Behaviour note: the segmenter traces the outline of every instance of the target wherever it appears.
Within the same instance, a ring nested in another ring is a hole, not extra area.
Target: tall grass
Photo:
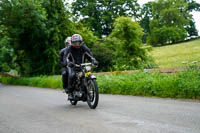
[[[200,62],[200,39],[198,39],[196,40],[187,42],[178,44],[165,46],[159,47],[157,47],[153,48],[153,51],[151,51],[150,55],[152,55],[153,59],[155,59],[156,64],[163,68],[164,67],[177,67],[189,65],[191,64],[192,65],[194,61]]]
[[[97,80],[99,87],[99,89],[100,93],[113,94],[131,95],[142,96],[153,96],[160,97],[179,98],[196,99],[200,99],[200,71],[196,70],[190,70],[173,74],[150,73],[140,72],[129,74],[123,74],[105,75],[97,76]],[[15,79],[17,78],[7,77],[0,77],[0,82],[7,84],[22,85],[26,85],[38,87],[57,88],[61,89],[62,87],[61,77],[59,76],[40,76],[42,77],[21,78]]]
[[[61,90],[62,86],[61,76],[47,76],[31,77],[25,77],[17,78],[11,77],[5,76],[7,77],[1,76],[0,77],[0,82],[5,84],[20,85],[31,86],[35,87],[50,88],[54,88],[56,89],[60,88]]]
[[[128,95],[149,96],[165,97],[174,98],[183,98],[196,99],[200,99],[200,71],[188,71],[186,72],[182,72],[175,74],[168,74],[152,73],[148,73],[140,72],[132,74],[116,75],[112,75],[100,76],[98,77],[100,92],[102,93],[117,94]]]

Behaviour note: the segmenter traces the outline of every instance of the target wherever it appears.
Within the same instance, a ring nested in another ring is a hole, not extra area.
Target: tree
[[[195,23],[193,18],[191,18],[189,24],[186,28],[187,31],[189,35],[189,37],[194,36],[198,36],[198,32],[195,26]],[[200,4],[195,2],[194,0],[186,0],[186,1],[188,4],[188,10],[191,14],[192,11],[200,11]]]
[[[141,27],[145,30],[143,30],[144,34],[143,39],[142,39],[144,44],[145,43],[146,43],[148,33],[150,33],[150,29],[149,25],[150,27],[150,22],[152,18],[152,2],[147,2],[149,3],[144,4],[141,9],[141,18],[140,23]]]
[[[131,16],[137,18],[138,16],[139,5],[137,2],[137,0],[114,0],[116,1],[108,0],[75,0],[72,4],[72,6],[73,14],[80,19],[82,23],[87,25],[88,26],[90,30],[94,31],[97,36],[99,37],[106,36],[110,34],[112,30],[114,21],[115,19],[116,18],[120,16]]]
[[[153,2],[152,5],[152,12],[153,18],[150,22],[150,31],[151,31],[148,38],[148,43],[153,45],[157,45],[159,44],[163,45],[169,43],[175,43],[175,42],[184,40],[187,36],[187,32],[185,29],[185,27],[189,25],[189,20],[191,19],[191,15],[189,15],[188,8],[188,4],[184,1],[186,0],[158,0],[157,2]]]
[[[16,65],[14,62],[15,58],[14,52],[12,47],[10,46],[11,38],[10,39],[5,31],[5,28],[2,24],[0,27],[0,72],[9,72],[12,68],[13,70],[15,66],[16,68],[15,64]]]
[[[74,33],[80,34],[82,36],[84,44],[88,46],[87,47],[91,48],[89,49],[93,48],[95,43],[96,43],[98,39],[99,38],[95,36],[93,32],[88,29],[85,25],[79,22],[80,23],[75,24],[75,28]]]
[[[99,63],[98,67],[94,70],[99,71],[104,71],[102,72],[113,70],[114,62],[114,61],[116,58],[114,54],[114,51],[113,51],[106,47],[106,45],[104,41],[98,41],[100,42],[96,42],[96,44],[92,47],[91,51],[92,50],[94,56],[97,60]]]
[[[192,19],[189,21],[189,25],[186,27],[187,33],[188,31],[188,36],[190,37],[194,36],[198,36],[198,32],[196,28],[194,19]]]
[[[34,63],[37,58],[37,55],[40,55],[39,52],[44,50],[44,37],[46,29],[46,25],[45,22],[46,18],[46,14],[45,10],[41,7],[40,2],[31,0],[18,1],[16,0],[8,1],[10,0],[3,0],[0,4],[0,23],[5,26],[7,31],[10,38],[12,38],[11,46],[13,47],[15,54],[17,57],[16,62],[19,66],[20,70],[20,72],[24,74],[28,74],[31,70],[33,68],[38,69],[38,67],[34,67],[35,65]]]
[[[145,43],[146,41],[146,37],[147,39],[148,34],[151,34],[150,26],[150,22],[153,18],[152,11],[152,3],[155,3],[153,2],[149,2],[147,3],[142,6],[141,13],[142,19],[141,17],[140,24],[141,26],[144,30],[143,42]],[[187,37],[196,36],[198,36],[198,33],[196,28],[195,25],[194,18],[193,20],[191,12],[194,11],[200,11],[200,4],[195,2],[194,0],[185,0],[186,3],[188,3],[187,10],[188,13],[190,13],[190,17],[187,17],[189,24],[186,25],[185,28],[187,32]],[[167,0],[169,1],[171,0]]]
[[[143,46],[141,38],[143,34],[142,29],[139,24],[140,23],[134,22],[133,23],[132,18],[128,17],[120,17],[116,19],[114,23],[114,28],[111,34],[109,35],[108,40],[109,42],[110,40],[110,45],[114,45],[109,47],[112,48],[116,51],[116,55],[117,59],[116,62],[116,66],[121,65],[126,65],[125,69],[131,69],[141,67],[140,65],[147,60],[147,54],[145,49],[141,47],[143,47]]]
[[[200,4],[193,0],[186,0],[186,1],[188,4],[188,9],[190,12],[195,11],[200,11]]]
[[[62,0],[50,0],[46,1],[38,0],[3,0],[0,4],[0,25],[2,25],[6,28],[8,35],[12,39],[10,43],[13,49],[16,56],[16,62],[19,66],[20,74],[25,75],[50,74],[58,73],[59,67],[57,61],[58,54],[60,49],[64,47],[64,37],[71,36],[73,29],[73,25],[69,19],[65,10]]]
[[[43,64],[42,67],[47,71],[44,73],[52,74],[59,73],[60,67],[57,60],[58,58],[58,56],[59,50],[65,47],[64,41],[67,37],[72,35],[75,29],[75,25],[69,20],[70,16],[70,15],[69,11],[66,10],[64,4],[62,0],[44,0],[42,4],[42,7],[45,8],[47,15],[46,27],[48,32],[46,39],[46,44],[44,53],[45,53],[48,59],[47,63]]]

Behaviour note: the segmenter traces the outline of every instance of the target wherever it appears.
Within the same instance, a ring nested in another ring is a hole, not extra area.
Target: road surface
[[[86,103],[80,102],[75,106],[70,105],[65,94],[60,90],[56,90],[45,88],[39,88],[19,86],[4,85],[0,84],[0,133],[200,133],[200,101],[194,101],[154,98],[112,95],[100,95],[100,101],[98,107],[94,110],[90,109]]]

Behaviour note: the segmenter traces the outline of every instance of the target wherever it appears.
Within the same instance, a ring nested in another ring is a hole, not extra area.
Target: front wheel
[[[98,104],[99,98],[98,86],[96,80],[94,79],[88,81],[87,97],[87,102],[89,106],[91,109],[95,109],[96,108]]]
[[[78,101],[74,100],[70,100],[71,105],[76,105]]]

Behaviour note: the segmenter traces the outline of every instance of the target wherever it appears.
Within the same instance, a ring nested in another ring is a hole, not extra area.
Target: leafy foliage
[[[157,46],[184,40],[187,36],[198,36],[194,21],[191,15],[191,11],[199,11],[200,5],[193,0],[160,0],[153,2],[149,2],[144,5],[142,10],[136,0],[119,0],[115,1],[101,0],[74,0],[71,9],[67,3],[65,6],[63,0],[2,0],[0,4],[0,71],[9,71],[16,68],[22,76],[28,76],[46,74],[56,74],[60,73],[60,67],[57,60],[59,51],[61,48],[65,47],[64,42],[65,38],[74,34],[77,33],[82,35],[84,42],[92,51],[94,55],[100,63],[99,67],[97,71],[108,71],[147,68],[157,67],[156,66],[152,58],[147,55],[148,46],[142,44],[141,37],[144,43],[148,40],[148,43]],[[141,28],[138,23],[131,20],[140,20]],[[73,14],[70,13],[72,10]]]
[[[188,18],[190,21],[191,16],[189,15],[188,8],[188,4],[184,1],[186,0],[158,0],[157,2],[153,2],[152,5],[152,11],[153,19],[150,23],[150,28],[151,32],[148,38],[148,43],[154,45],[159,45],[157,44],[163,45],[169,43],[174,43],[178,41],[183,40],[187,37],[187,33],[184,27],[188,25],[189,25],[189,23]]]
[[[186,0],[188,3],[188,9],[190,12],[194,10],[196,11],[200,11],[200,4],[198,3],[194,0]]]
[[[98,43],[93,46],[92,51],[94,55],[94,56],[98,61],[99,63],[98,68],[95,69],[95,71],[101,71],[105,72],[107,71],[111,71],[113,70],[114,62],[114,61],[116,58],[114,54],[114,51],[113,51],[108,48],[107,47],[104,41],[100,42],[100,40]]]
[[[85,24],[89,27],[90,30],[94,31],[96,36],[102,37],[102,35],[106,35],[106,36],[110,34],[112,30],[114,21],[115,19],[116,18],[120,16],[131,16],[136,18],[140,15],[138,15],[139,5],[137,2],[137,0],[117,0],[113,1],[103,0],[75,0],[74,2],[73,0],[72,6],[73,14],[77,17],[82,17],[81,22]]]
[[[150,21],[152,18],[152,2],[149,2],[147,3],[142,6],[141,13],[141,17],[140,24],[143,29],[144,35],[142,39],[143,43],[146,43],[148,33],[150,33]]]
[[[195,23],[193,19],[191,19],[188,26],[187,25],[186,29],[189,35],[189,37],[194,36],[198,36],[198,32],[195,26]]]
[[[42,4],[42,5],[45,9],[47,14],[46,29],[48,31],[47,38],[45,38],[47,42],[45,48],[45,52],[44,50],[45,56],[46,54],[45,61],[48,57],[48,59],[47,63],[43,64],[39,64],[47,71],[44,73],[52,74],[59,73],[59,69],[60,67],[57,60],[59,51],[61,48],[65,47],[64,41],[67,36],[71,36],[73,33],[75,28],[73,23],[69,20],[70,15],[68,11],[65,8],[64,4],[62,0],[44,0],[44,1]]]
[[[193,0],[184,0],[180,1],[174,0],[159,0],[161,1],[153,2],[149,2],[143,5],[141,11],[141,16],[140,24],[141,26],[144,30],[143,42],[145,43],[147,40],[147,36],[150,35],[149,40],[148,38],[148,43],[155,45],[161,44],[159,45],[161,45],[169,43],[173,43],[174,41],[171,40],[169,36],[169,35],[164,38],[168,37],[169,38],[164,40],[166,41],[160,42],[158,41],[161,40],[159,36],[157,38],[157,35],[162,34],[165,30],[165,33],[169,31],[175,32],[176,32],[176,30],[180,31],[179,29],[180,27],[185,34],[184,37],[181,35],[179,36],[178,34],[176,35],[180,37],[174,37],[178,40],[176,42],[182,40],[186,37],[189,37],[198,36],[198,34],[197,29],[196,29],[194,20],[191,13],[193,11],[199,11],[200,7],[200,4],[197,3]],[[171,20],[172,23],[173,21],[173,24],[169,24]],[[172,31],[172,27],[175,29]],[[183,27],[185,30],[187,31],[183,31]],[[187,18],[187,22],[185,21]],[[182,24],[182,26],[179,25]],[[156,27],[155,28],[155,29],[152,28]],[[151,20],[151,25],[150,23]],[[164,26],[166,27],[161,27]],[[157,44],[155,43],[158,42]]]
[[[187,32],[188,32],[189,36],[198,36],[198,34],[197,30],[195,26],[195,23],[193,19],[191,19],[189,24],[186,28]],[[200,4],[196,2],[193,0],[186,0],[188,4],[188,10],[189,12],[196,11],[200,11]]]
[[[15,66],[16,68],[16,64],[14,63],[14,59],[16,58],[14,54],[13,48],[10,46],[11,38],[9,38],[7,33],[5,32],[5,28],[2,24],[0,27],[0,72],[9,72],[12,68],[13,70]]]
[[[21,1],[15,0],[10,1],[8,0],[3,0],[0,4],[0,24],[6,27],[7,32],[9,37],[12,38],[11,45],[13,47],[16,57],[17,57],[16,62],[19,66],[21,74],[25,75],[46,74],[52,74],[57,72],[55,71],[60,69],[57,62],[58,52],[62,46],[64,38],[72,33],[71,21],[68,20],[67,12],[65,12],[64,6],[61,0],[54,1],[50,0],[46,1],[34,0],[25,0]]]
[[[88,29],[85,25],[81,23],[77,23],[75,26],[75,30],[74,33],[77,33],[81,35],[83,39],[84,44],[91,49],[92,47],[93,49],[94,45],[98,39],[99,38],[95,36],[93,32]]]
[[[43,40],[42,36],[45,35],[46,30],[45,25],[46,15],[45,11],[41,6],[39,2],[35,2],[30,0],[20,1],[14,0],[10,1],[6,0],[3,0],[0,4],[1,9],[0,12],[0,19],[1,24],[5,26],[9,36],[12,40],[11,45],[14,49],[14,51],[17,56],[17,57],[16,61],[20,68],[21,72],[25,74],[26,73],[30,72],[31,66],[34,66],[36,61],[34,60],[35,56],[33,56],[34,51],[36,56],[41,54],[37,53],[40,49],[36,46],[42,45],[42,41],[41,40]],[[41,42],[38,41],[36,45],[35,44],[35,40],[40,40]],[[32,60],[29,58],[33,58]]]
[[[132,69],[141,67],[141,63],[146,61],[147,59],[147,52],[145,48],[143,46],[141,39],[143,34],[142,29],[138,23],[137,22],[133,22],[130,17],[120,17],[116,19],[114,24],[114,28],[111,34],[109,35],[108,40],[109,41],[111,46],[116,52],[116,67],[119,68],[119,66],[125,65],[123,69]]]

